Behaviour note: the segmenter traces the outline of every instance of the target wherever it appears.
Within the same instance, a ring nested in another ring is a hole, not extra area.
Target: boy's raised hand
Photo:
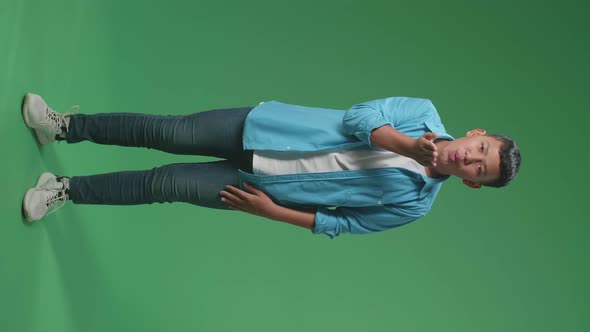
[[[437,158],[438,156],[437,147],[434,143],[435,138],[436,140],[437,135],[436,133],[428,132],[423,135],[415,141],[415,145],[412,158],[417,161],[420,165],[427,166],[436,167]]]

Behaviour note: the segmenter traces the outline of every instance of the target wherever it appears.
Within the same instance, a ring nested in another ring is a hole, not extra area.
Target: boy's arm
[[[413,159],[424,166],[436,166],[437,150],[434,140],[437,136],[435,133],[425,133],[422,137],[415,139],[400,132],[389,125],[385,125],[373,130],[370,135],[370,141],[372,145]]]
[[[315,208],[297,210],[281,206],[275,203],[261,190],[254,187],[248,183],[244,182],[245,191],[231,185],[226,185],[227,190],[222,190],[220,193],[222,197],[221,201],[227,204],[231,208],[270,219],[284,222],[309,229],[314,228],[314,221],[316,212]]]
[[[342,124],[345,134],[354,135],[361,141],[371,146],[379,147],[405,156],[413,159],[425,166],[433,166],[436,158],[436,147],[433,142],[436,134],[428,133],[417,139],[413,139],[394,128],[399,128],[408,123],[416,123],[430,119],[436,119],[438,116],[434,107],[430,101],[426,99],[403,97],[392,97],[383,99],[375,100],[355,105],[344,113]]]
[[[323,233],[333,238],[341,233],[349,232],[359,234],[375,232],[399,226],[421,217],[423,213],[417,212],[412,206],[409,210],[401,206],[394,205],[388,206],[356,207],[337,207],[333,210],[324,207],[301,209],[294,209],[281,206],[275,203],[262,191],[244,182],[245,187],[249,192],[244,191],[230,185],[225,186],[229,190],[221,192],[223,202],[227,203],[230,208],[248,213],[310,229],[316,234]]]
[[[284,222],[309,229],[313,228],[315,219],[316,209],[310,209],[306,210],[302,209],[298,210],[285,207],[275,204],[273,207],[265,217],[273,220],[278,221]]]
[[[363,234],[383,231],[406,224],[423,216],[426,212],[410,204],[406,207],[395,204],[388,205],[364,207],[347,207],[341,206],[334,209],[328,209],[320,207],[317,210],[314,229],[311,231],[316,234],[325,234],[332,238],[344,233]]]

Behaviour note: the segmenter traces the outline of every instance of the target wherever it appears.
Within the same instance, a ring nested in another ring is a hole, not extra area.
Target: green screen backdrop
[[[588,219],[584,205],[588,196],[587,165],[588,80],[589,74],[588,5],[583,1],[258,1],[228,1],[4,0],[0,2],[0,104],[2,149],[0,205],[0,328],[4,331],[405,331],[552,331],[589,331]],[[211,157],[170,155],[154,150],[95,145],[88,143],[39,146],[19,113],[25,92],[40,93],[54,110],[66,113],[71,105],[81,105],[80,113],[137,112],[156,114],[184,114],[220,108],[248,106],[267,100],[344,110],[360,102],[393,96],[431,98],[450,133],[458,138],[476,126],[514,137],[524,156],[521,174],[509,188],[472,190],[455,178],[446,182],[428,216],[401,228],[369,235],[343,235],[333,240],[301,228],[234,211],[212,210],[186,204],[158,204],[132,207],[68,205],[37,224],[27,225],[21,216],[21,199],[43,171],[72,176],[151,168],[169,163],[212,161]]]

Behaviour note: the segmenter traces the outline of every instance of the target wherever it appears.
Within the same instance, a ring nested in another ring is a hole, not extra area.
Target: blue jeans
[[[176,154],[209,156],[227,159],[213,162],[171,164],[147,170],[118,172],[86,176],[75,176],[71,178],[69,197],[76,204],[132,205],[171,202],[185,202],[211,208],[229,209],[226,204],[220,201],[221,196],[219,192],[228,184],[238,186],[238,169],[252,173],[252,150],[243,150],[242,139],[243,127],[247,115],[254,107],[220,109],[180,116],[152,115],[132,113],[111,113],[88,115],[79,114],[71,116],[69,128],[65,135],[65,140],[69,143],[88,141],[101,144],[149,148]]]

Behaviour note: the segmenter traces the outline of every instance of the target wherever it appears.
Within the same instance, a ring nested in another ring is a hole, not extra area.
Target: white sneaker
[[[23,209],[26,220],[30,222],[36,221],[56,211],[65,205],[68,198],[66,191],[66,189],[70,189],[61,181],[54,175],[48,172],[44,172],[40,177],[36,187],[32,188],[27,191],[23,200]],[[50,211],[50,209],[59,202],[63,202],[56,208]]]
[[[60,136],[63,132],[68,130],[70,121],[69,116],[74,113],[61,114],[48,107],[47,103],[43,100],[41,96],[31,93],[27,93],[24,100],[22,108],[23,116],[28,127],[34,129],[35,132],[38,139],[41,144],[48,144],[53,142],[56,140],[56,136]],[[80,109],[77,105],[72,108],[77,108],[74,112]]]

